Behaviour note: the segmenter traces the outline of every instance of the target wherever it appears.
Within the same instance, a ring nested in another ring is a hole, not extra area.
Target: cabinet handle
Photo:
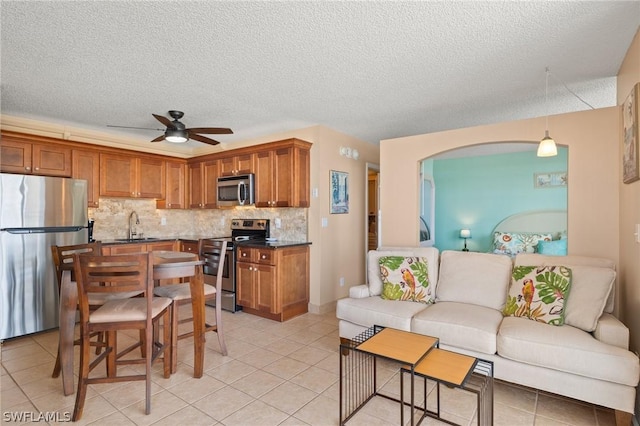
[[[27,166],[26,168],[25,166],[25,170],[28,170],[26,171],[31,170],[31,168]]]
[[[253,267],[249,266],[248,269],[250,271],[254,270],[253,269]]]
[[[35,168],[36,172],[37,171],[41,169],[38,167]]]
[[[242,255],[242,257],[246,257],[247,255],[247,254],[243,252]]]
[[[266,255],[263,254],[261,257],[262,259],[266,259]]]

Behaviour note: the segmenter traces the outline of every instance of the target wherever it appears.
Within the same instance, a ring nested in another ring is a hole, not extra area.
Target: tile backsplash
[[[266,208],[244,207],[229,209],[201,209],[185,210],[157,209],[155,200],[143,199],[99,198],[99,207],[89,209],[89,218],[94,219],[94,239],[102,240],[128,237],[128,227],[129,217],[132,211],[136,212],[141,223],[135,227],[138,233],[143,233],[145,237],[180,237],[203,236],[218,237],[230,235],[230,228],[231,220],[236,218],[247,219],[252,218],[271,219],[270,232],[271,236],[284,241],[308,241],[307,222],[308,209],[302,208]],[[275,218],[281,219],[281,228],[275,228]]]

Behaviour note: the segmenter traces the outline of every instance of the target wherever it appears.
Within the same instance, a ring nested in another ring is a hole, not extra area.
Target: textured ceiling
[[[615,76],[640,22],[640,1],[416,2],[375,1],[341,2],[132,1],[122,2],[90,1],[1,1],[1,113],[6,115],[35,119],[123,135],[126,131],[107,128],[106,124],[160,128],[150,113],[165,114],[170,109],[183,110],[186,127],[231,127],[235,134],[217,136],[224,144],[320,124],[372,143],[390,138],[588,109],[551,76],[548,103],[545,107],[545,66],[596,109],[616,104]],[[126,133],[145,143],[160,132],[132,130]]]

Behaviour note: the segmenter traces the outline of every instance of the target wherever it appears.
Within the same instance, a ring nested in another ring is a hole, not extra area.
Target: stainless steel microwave
[[[225,207],[251,205],[255,203],[254,174],[244,174],[242,175],[219,177],[217,181],[217,205],[220,207]]]

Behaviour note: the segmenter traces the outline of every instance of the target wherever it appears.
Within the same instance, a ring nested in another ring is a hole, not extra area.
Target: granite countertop
[[[236,242],[238,246],[252,247],[263,248],[280,248],[298,246],[310,245],[313,243],[306,241],[282,241],[278,240],[274,241],[252,240],[246,240],[248,241]]]
[[[173,241],[177,240],[186,241],[197,242],[201,238],[222,238],[220,237],[202,236],[190,235],[192,236],[168,237],[149,237],[129,239],[124,238],[118,239],[104,239],[100,240],[103,245],[127,244],[146,243],[158,242],[169,241]]]
[[[196,242],[201,238],[225,238],[220,236],[215,237],[207,236],[202,236],[190,235],[192,236],[168,237],[149,237],[129,239],[124,238],[120,239],[106,239],[100,240],[104,246],[105,245],[138,244],[179,240],[183,241]],[[267,248],[279,248],[308,245],[313,243],[306,241],[283,241],[277,240],[273,241],[255,240],[249,240],[237,242],[234,244],[248,247]]]

